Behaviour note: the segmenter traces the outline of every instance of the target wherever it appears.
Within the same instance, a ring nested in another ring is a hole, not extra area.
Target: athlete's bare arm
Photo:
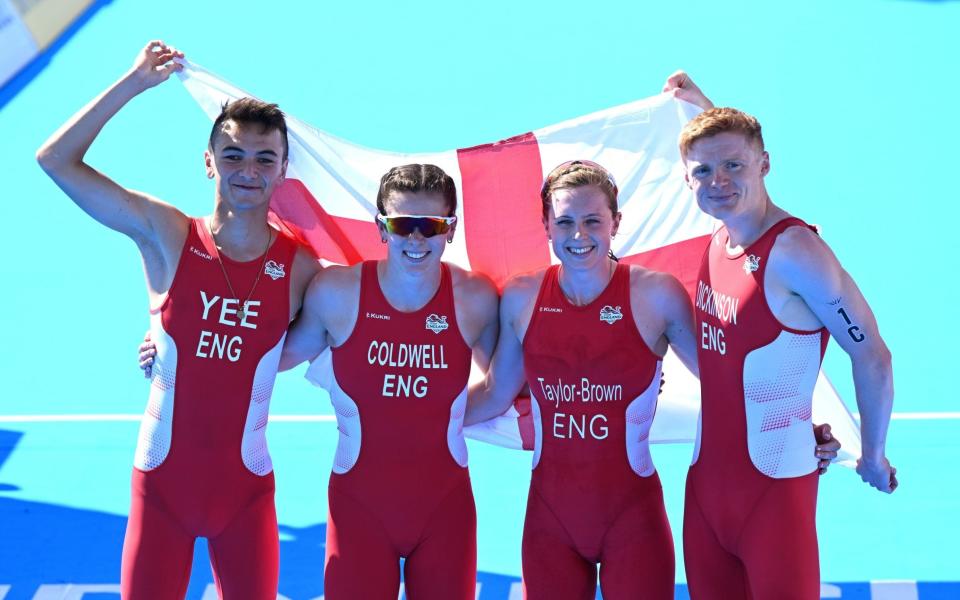
[[[489,277],[450,265],[454,297],[459,328],[467,344],[473,350],[473,360],[485,372],[489,367],[497,340],[499,328],[499,297],[495,286]]]
[[[280,359],[279,370],[287,370],[316,357],[329,346],[337,346],[346,341],[356,322],[359,304],[360,282],[360,264],[352,267],[332,266],[321,270],[314,276],[307,289],[299,315],[288,331]]]
[[[324,292],[320,277],[316,276],[308,287],[304,297],[304,302],[299,314],[288,330],[282,351],[278,369],[287,371],[305,361],[314,359],[328,346],[327,337],[327,331],[319,305]]]
[[[631,302],[635,321],[639,331],[653,351],[662,356],[666,351],[667,346],[674,350],[680,360],[695,376],[699,377],[694,329],[694,312],[689,296],[678,280],[670,275],[633,266],[631,270]],[[832,460],[836,458],[841,445],[832,435],[829,423],[815,426],[814,432],[817,444],[815,454],[818,460],[818,469],[821,474],[826,472]]]
[[[663,93],[672,93],[673,97],[680,99],[698,106],[705,110],[712,109],[714,105],[693,81],[686,72],[679,70],[668,77],[662,89]]]
[[[673,349],[682,362],[695,376],[699,376],[694,329],[694,314],[690,297],[677,279],[671,275],[632,266],[631,271],[631,306],[638,329],[652,350],[660,356],[664,355],[668,346]]]
[[[471,386],[469,392],[464,424],[469,425],[492,419],[502,414],[510,407],[525,383],[522,340],[530,321],[532,308],[543,277],[543,272],[533,275],[521,275],[513,278],[507,282],[500,301],[499,320],[499,334],[490,366],[483,380]]]
[[[130,100],[144,91],[163,82],[183,67],[171,61],[184,55],[159,41],[151,41],[138,55],[131,70],[75,115],[43,144],[37,153],[37,159],[43,169],[79,207],[99,222],[132,238],[137,244],[143,255],[148,284],[151,294],[162,294],[168,290],[189,224],[188,218],[176,208],[145,194],[124,188],[83,161],[85,154],[105,124]]]
[[[299,248],[294,257],[294,263],[292,271],[292,280],[290,290],[290,314],[291,322],[297,316],[302,307],[306,291],[309,285],[317,274],[322,270],[322,266],[318,260],[303,248]]]
[[[785,231],[778,239],[770,255],[767,273],[768,298],[780,296],[786,299],[784,305],[775,308],[775,314],[788,326],[792,320],[803,320],[803,309],[808,309],[820,324],[824,325],[851,359],[857,402],[860,414],[863,455],[858,462],[857,471],[866,482],[881,491],[890,493],[897,487],[896,470],[889,463],[885,455],[886,437],[893,405],[893,380],[891,355],[879,332],[875,317],[858,287],[823,240],[807,228],[794,227]]]

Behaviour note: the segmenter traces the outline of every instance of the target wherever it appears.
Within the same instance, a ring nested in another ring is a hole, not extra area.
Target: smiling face
[[[265,130],[262,125],[255,123],[243,123],[227,119],[214,137],[212,147],[205,154],[207,174],[216,181],[218,201],[227,203],[232,210],[239,211],[265,209],[274,189],[283,181],[286,165],[283,155],[283,141],[281,132],[276,129]]]
[[[686,182],[693,191],[702,211],[725,222],[764,208],[767,199],[764,178],[769,171],[769,155],[740,132],[725,132],[695,140],[684,157]]]
[[[620,221],[620,213],[615,214],[611,211],[609,197],[595,184],[577,187],[556,189],[550,193],[550,207],[545,219],[545,225],[555,254],[560,260],[565,269],[579,269],[608,268],[607,262],[610,249],[612,236],[616,234]]]
[[[445,244],[453,239],[455,231],[455,222],[446,234],[439,234],[426,238],[420,230],[416,230],[408,235],[389,233],[384,225],[378,222],[381,235],[387,244],[387,260],[406,270],[423,271],[438,267],[443,253]],[[449,204],[440,193],[432,192],[391,191],[383,203],[386,217],[405,215],[444,217],[451,216]]]

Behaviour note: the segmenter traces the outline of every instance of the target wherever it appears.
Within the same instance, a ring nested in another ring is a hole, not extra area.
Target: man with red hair
[[[885,457],[885,443],[893,402],[892,360],[870,308],[859,289],[815,229],[772,203],[764,183],[771,164],[756,118],[732,108],[710,108],[690,121],[682,131],[679,143],[688,183],[703,211],[723,222],[705,251],[694,299],[702,402],[701,425],[687,482],[684,524],[684,554],[690,595],[695,599],[819,599],[819,568],[815,518],[818,472],[811,418],[812,393],[830,334],[852,360],[864,451],[856,469],[866,483],[889,494],[897,487],[896,471]],[[701,93],[682,72],[669,79],[665,89],[682,98]]]

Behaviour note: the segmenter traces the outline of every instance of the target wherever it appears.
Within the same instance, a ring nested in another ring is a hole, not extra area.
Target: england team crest
[[[426,319],[426,329],[433,331],[437,335],[449,327],[446,316],[439,316],[433,312]]]
[[[743,269],[745,273],[749,274],[755,272],[759,269],[760,263],[760,257],[751,254],[746,257],[743,265]]]
[[[606,305],[600,310],[600,319],[601,321],[611,325],[617,321],[621,320],[623,316],[620,306],[613,307]]]
[[[275,281],[285,276],[284,264],[279,264],[272,260],[268,260],[264,268],[264,273],[270,277]]]

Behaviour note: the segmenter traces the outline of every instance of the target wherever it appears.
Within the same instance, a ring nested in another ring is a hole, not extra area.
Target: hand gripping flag
[[[622,221],[611,248],[621,261],[673,274],[693,295],[700,260],[716,222],[699,210],[685,183],[677,142],[682,125],[700,111],[698,107],[661,94],[488,144],[444,152],[408,154],[369,149],[338,138],[288,115],[289,161],[286,180],[271,197],[271,221],[309,248],[322,262],[346,264],[386,257],[375,222],[375,200],[381,176],[395,165],[431,162],[453,177],[461,196],[457,211],[459,236],[445,249],[444,260],[487,274],[501,288],[510,275],[538,269],[559,261],[553,256],[541,221],[539,191],[546,174],[555,166],[570,159],[587,159],[606,166],[618,183]],[[670,351],[663,361],[666,381],[650,436],[652,442],[689,442],[695,439],[699,409],[699,383]],[[814,420],[831,423],[835,436],[842,441],[841,463],[851,467],[860,453],[859,427],[821,372],[814,396]],[[507,447],[531,448],[533,432],[528,401],[520,400],[505,416],[464,429],[468,436]],[[218,115],[224,102],[250,95],[196,65],[187,63],[179,75],[187,90],[212,120]],[[330,352],[323,353],[308,370],[307,378],[315,383]]]

